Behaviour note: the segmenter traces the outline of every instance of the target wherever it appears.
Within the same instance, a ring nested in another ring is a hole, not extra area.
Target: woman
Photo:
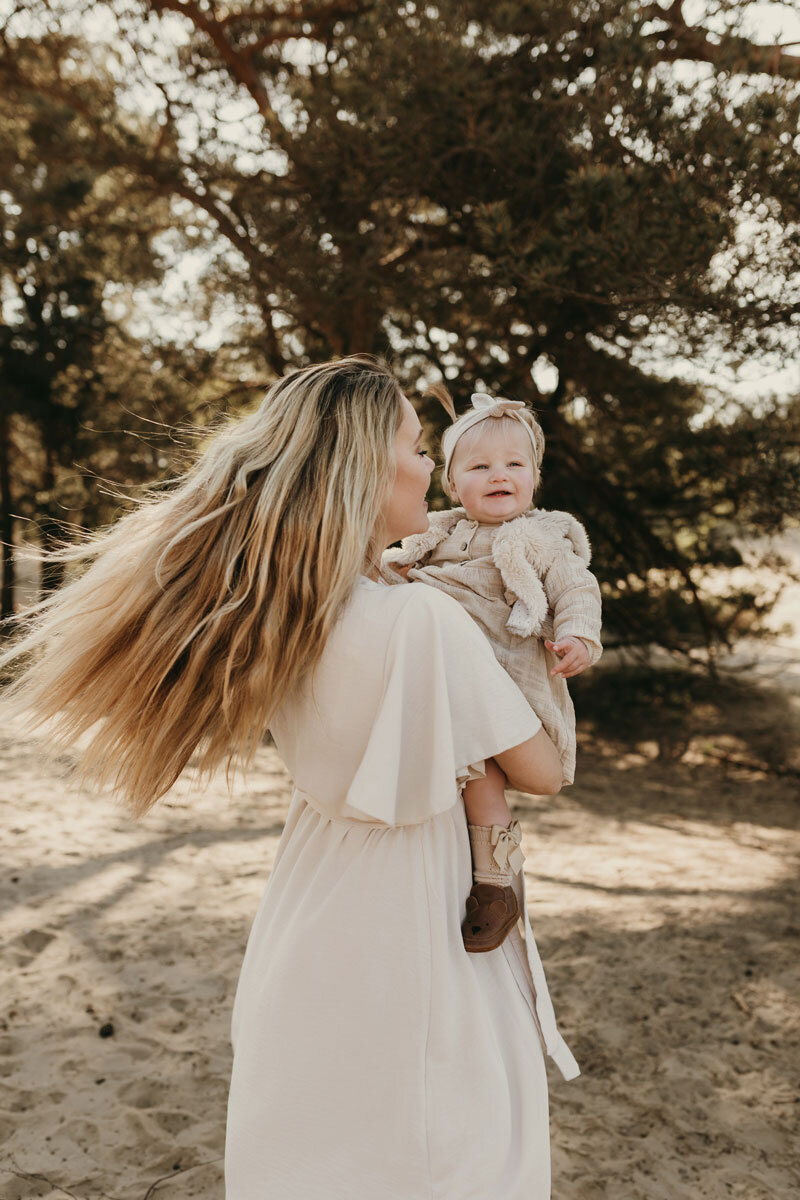
[[[378,563],[384,547],[427,526],[425,495],[433,465],[419,446],[420,422],[387,364],[367,354],[292,371],[273,385],[256,412],[225,427],[170,494],[151,496],[111,528],[54,553],[63,559],[93,559],[86,571],[19,619],[27,628],[0,666],[25,653],[32,657],[9,693],[38,723],[55,718],[55,737],[74,737],[104,719],[83,752],[82,773],[114,787],[137,818],[165,793],[196,750],[204,772],[253,749],[268,726],[295,785],[273,868],[250,933],[232,1011],[233,1064],[227,1114],[225,1170],[226,1200],[545,1200],[550,1194],[548,1111],[543,1045],[568,1078],[578,1067],[558,1033],[529,925],[524,949],[517,929],[492,953],[467,954],[460,933],[472,866],[461,790],[467,780],[501,768],[513,788],[542,794],[557,790],[561,778],[558,754],[515,682],[501,669],[480,630],[452,597],[416,583],[391,588],[379,581]]]

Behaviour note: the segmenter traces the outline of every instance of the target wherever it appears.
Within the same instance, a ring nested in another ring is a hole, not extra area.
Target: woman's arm
[[[506,776],[510,788],[530,794],[543,795],[555,795],[561,790],[563,776],[561,759],[554,744],[544,730],[540,729],[532,738],[501,753],[495,753],[494,758]]]

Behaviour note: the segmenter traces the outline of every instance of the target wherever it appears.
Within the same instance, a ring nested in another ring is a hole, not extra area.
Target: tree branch
[[[682,0],[674,0],[666,9],[655,3],[644,5],[640,11],[643,18],[664,23],[666,29],[639,35],[648,43],[665,43],[657,48],[662,61],[690,60],[707,62],[719,68],[738,73],[765,73],[800,80],[800,56],[786,54],[782,45],[760,45],[738,35],[727,35],[718,42],[710,41],[706,29],[686,24],[682,9]]]
[[[331,26],[339,16],[352,16],[368,9],[372,5],[354,0],[350,3],[323,5],[295,5],[290,9],[278,11],[272,8],[229,13],[220,19],[200,6],[196,0],[148,0],[150,8],[159,15],[167,11],[175,12],[187,18],[197,30],[209,38],[234,81],[243,86],[255,102],[262,117],[280,145],[286,132],[271,104],[270,98],[252,61],[256,54],[273,43],[299,37],[321,39],[329,34]],[[276,28],[252,44],[240,46],[233,43],[227,35],[228,28],[241,21],[255,22],[263,19],[274,20]]]
[[[352,15],[365,10],[372,5],[353,3],[336,4],[296,4],[292,7],[277,10],[272,6],[256,9],[250,8],[230,12],[219,18],[217,23],[223,28],[243,21],[252,22],[267,20],[290,20],[298,23],[318,21],[327,23],[338,17]]]
[[[158,15],[171,11],[186,17],[197,30],[205,34],[212,43],[235,81],[245,88],[255,102],[261,115],[272,133],[280,135],[284,130],[271,104],[268,94],[248,57],[232,44],[226,36],[224,26],[209,12],[203,11],[194,0],[149,0],[150,8]],[[287,32],[284,37],[293,36]]]

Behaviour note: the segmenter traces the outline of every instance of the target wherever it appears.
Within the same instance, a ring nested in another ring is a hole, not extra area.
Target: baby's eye
[[[428,453],[428,447],[424,447],[417,453],[424,456]]]

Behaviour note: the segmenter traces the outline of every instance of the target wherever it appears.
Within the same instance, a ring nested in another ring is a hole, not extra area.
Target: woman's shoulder
[[[479,654],[484,647],[491,653],[489,644],[472,618],[453,596],[431,584],[413,581],[394,591],[403,593],[402,602],[395,611],[389,641],[396,651],[403,650],[414,658],[420,669],[428,667],[432,659],[443,654],[447,659],[463,655],[470,656],[476,648]]]
[[[464,613],[458,601],[445,592],[429,584],[418,581],[407,581],[396,585],[374,584],[368,579],[362,591],[373,604],[373,608],[379,608],[387,620],[394,621],[402,615],[412,619],[415,614],[438,614]],[[367,591],[367,584],[371,585]]]
[[[351,602],[329,638],[323,663],[318,669],[335,675],[348,668],[346,664],[358,661],[364,684],[401,666],[423,677],[442,660],[470,656],[470,642],[483,637],[477,626],[454,598],[430,585],[415,581],[395,586],[378,585],[366,579],[355,591]]]
[[[390,585],[361,576],[353,598],[361,602],[350,607],[353,620],[368,619],[391,627],[401,615],[427,611],[440,611],[451,603],[458,609],[458,603],[429,585],[413,581],[403,581]]]
[[[452,595],[437,587],[421,581],[414,580],[409,582],[401,589],[394,590],[404,592],[405,608],[410,612],[424,612],[448,616],[454,612],[467,616],[459,603]]]
[[[358,589],[363,603],[350,613],[356,622],[366,619],[380,623],[388,634],[401,634],[405,629],[431,630],[442,624],[452,627],[461,628],[474,625],[472,620],[453,596],[430,584],[419,581],[409,581],[395,585],[379,584],[362,576],[363,586]]]

